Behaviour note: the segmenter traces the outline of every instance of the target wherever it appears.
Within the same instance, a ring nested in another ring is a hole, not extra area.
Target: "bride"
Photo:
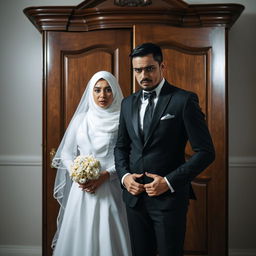
[[[119,120],[119,113],[122,97],[122,93],[116,79],[111,73],[104,71],[95,73],[89,82],[76,111],[66,131],[55,156],[52,163],[54,167],[58,168],[56,176],[54,191],[54,196],[60,204],[60,210],[57,221],[57,230],[52,244],[54,256],[131,256],[130,241],[127,221],[125,207],[122,201],[120,184],[115,169],[113,152],[116,140]],[[80,184],[71,181],[70,177],[71,165],[77,155],[92,155],[101,163],[101,170],[99,178],[96,180],[89,181],[84,184]]]

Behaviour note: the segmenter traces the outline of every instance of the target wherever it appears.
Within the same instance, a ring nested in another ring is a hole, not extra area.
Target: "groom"
[[[215,158],[214,147],[203,114],[200,109],[197,95],[192,92],[186,91],[169,84],[163,77],[164,64],[161,48],[157,45],[150,43],[145,43],[136,47],[131,54],[133,69],[141,90],[124,99],[122,103],[118,137],[115,149],[115,163],[117,172],[123,186],[123,198],[126,204],[133,256],[155,256],[158,252],[159,256],[182,256],[186,224],[186,217],[189,199],[195,198],[190,182],[209,165]],[[189,160],[185,162],[185,147],[188,139],[195,153]]]

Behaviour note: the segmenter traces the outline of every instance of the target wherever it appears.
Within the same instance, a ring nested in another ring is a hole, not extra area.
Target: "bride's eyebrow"
[[[95,90],[95,88],[100,89],[110,89],[108,88],[112,89],[110,85],[107,86],[102,88],[103,87],[99,86],[95,85],[94,88]]]

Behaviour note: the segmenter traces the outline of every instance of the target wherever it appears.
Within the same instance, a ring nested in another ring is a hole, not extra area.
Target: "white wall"
[[[256,138],[255,134],[256,128],[256,71],[255,60],[256,56],[255,52],[256,40],[256,1],[252,0],[248,1],[239,1],[244,3],[246,8],[243,14],[235,25],[231,29],[229,41],[229,113],[229,145],[230,153],[229,208],[229,215],[230,247],[242,250],[247,247],[249,255],[256,255],[256,222],[255,218],[256,214],[255,184],[256,178]],[[243,253],[240,255],[248,255]],[[251,254],[249,249],[251,247]]]
[[[0,200],[1,205],[0,216],[0,256],[17,255],[32,256],[41,255],[42,209],[42,172],[41,168],[42,114],[42,52],[41,35],[23,14],[23,9],[30,6],[51,5],[77,5],[81,0],[9,0],[0,2],[0,49],[1,53],[0,66],[0,163]],[[256,0],[233,0],[228,1],[212,0],[189,0],[188,3],[221,3],[230,2],[243,4],[246,8],[242,15],[232,28],[229,34],[229,115],[230,149],[229,224],[229,235],[230,255],[256,255],[256,220],[256,203],[254,197],[254,184],[256,180],[256,104],[254,98],[256,94],[256,71],[254,62],[256,41]]]

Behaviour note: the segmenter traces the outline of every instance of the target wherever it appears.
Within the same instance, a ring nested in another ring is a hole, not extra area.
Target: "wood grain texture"
[[[164,74],[167,80],[177,86],[194,92],[198,94],[202,110],[206,116],[206,120],[212,136],[216,151],[216,161],[193,181],[193,186],[198,199],[191,202],[188,215],[188,224],[185,245],[186,255],[227,256],[228,242],[228,159],[227,62],[227,50],[228,30],[243,11],[244,6],[236,4],[224,4],[190,5],[183,1],[175,0],[152,0],[152,4],[142,7],[123,7],[115,5],[113,0],[91,0],[82,2],[76,6],[28,7],[23,11],[29,19],[42,34],[43,38],[44,63],[43,74],[43,255],[48,256],[52,254],[50,246],[56,227],[56,218],[58,211],[58,206],[52,195],[55,176],[55,170],[50,167],[50,153],[53,148],[57,148],[88,81],[93,74],[100,70],[106,70],[112,72],[118,79],[125,97],[139,88],[134,79],[131,66],[131,62],[128,56],[132,48],[141,43],[148,41],[157,43],[163,48],[164,58],[167,67]],[[188,143],[186,150],[187,158],[194,154]]]

